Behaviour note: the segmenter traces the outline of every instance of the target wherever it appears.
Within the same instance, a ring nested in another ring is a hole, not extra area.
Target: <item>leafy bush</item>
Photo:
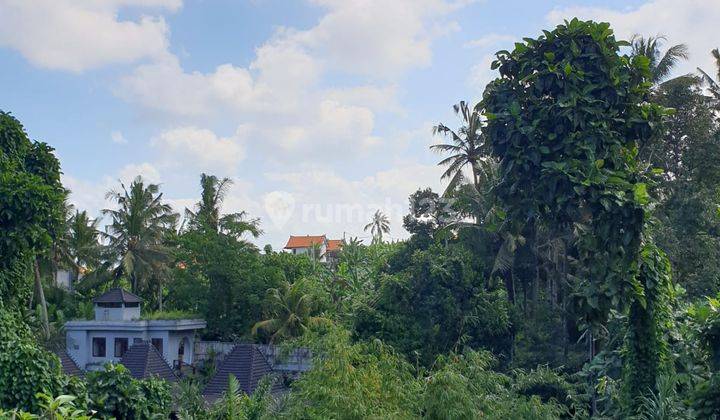
[[[239,420],[257,420],[263,417],[267,412],[270,401],[270,388],[271,383],[266,379],[259,383],[252,396],[249,396],[242,391],[239,383],[235,376],[229,374],[228,381],[228,386],[227,390],[220,399],[215,402],[210,412],[210,418],[220,420],[230,419]]]
[[[439,357],[436,363],[438,367],[427,378],[423,398],[424,415],[429,418],[446,418],[473,419],[478,417],[496,419],[516,418],[531,419],[556,419],[568,410],[552,398],[543,401],[536,395],[517,393],[516,388],[525,389],[529,380],[524,380],[522,386],[513,385],[511,377],[495,371],[491,368],[498,363],[490,352],[478,352],[470,351],[465,354]]]
[[[38,346],[28,326],[19,319],[18,315],[4,309],[0,308],[0,407],[13,407],[30,411],[37,412],[41,401],[36,394],[57,395],[61,392],[66,380],[61,371],[60,362],[56,356]]]
[[[413,378],[411,366],[388,346],[377,340],[352,344],[347,331],[335,329],[315,342],[313,346],[314,361],[312,369],[301,376],[294,384],[284,413],[287,417],[300,419],[313,418],[359,419],[364,418],[416,418],[419,414],[417,399],[421,391],[419,382]]]
[[[149,418],[155,416],[168,417],[171,407],[171,400],[170,387],[165,381],[153,378],[142,380],[135,380],[126,368],[119,364],[113,364],[107,363],[103,371],[89,372],[87,376],[89,393],[92,408],[103,418]]]
[[[714,373],[709,379],[698,384],[693,393],[692,398],[692,406],[695,411],[697,418],[707,419],[711,419],[720,417],[720,373]]]
[[[191,319],[195,319],[203,317],[196,313],[191,312],[187,311],[177,310],[167,310],[165,311],[158,311],[149,313],[142,315],[141,319],[146,320],[170,320]]]
[[[5,411],[0,407],[0,419],[19,419],[26,420],[41,419],[64,420],[88,420],[93,418],[75,404],[76,397],[71,395],[61,395],[55,398],[39,392],[36,396],[40,402],[40,407],[39,414],[35,414],[20,410]]]
[[[561,404],[567,404],[571,398],[572,394],[572,387],[561,375],[545,366],[541,366],[536,369],[529,372],[517,371],[514,388],[518,393],[529,397],[533,395],[537,396],[544,402],[554,401]]]
[[[177,408],[179,417],[183,419],[189,419],[202,418],[205,412],[205,401],[201,393],[200,383],[189,378],[186,378],[179,382],[174,403]]]

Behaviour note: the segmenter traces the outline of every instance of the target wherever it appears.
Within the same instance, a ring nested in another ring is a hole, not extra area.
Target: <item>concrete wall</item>
[[[133,332],[111,331],[96,330],[92,331],[68,331],[66,339],[68,352],[82,369],[93,370],[101,369],[106,362],[119,362],[122,357],[115,357],[115,338],[128,338],[128,348],[133,344],[135,339],[150,341],[154,338],[163,339],[162,354],[164,359],[171,365],[176,360],[180,340],[187,339],[190,344],[186,346],[189,359],[184,363],[192,363],[192,347],[193,333],[189,332],[179,334],[167,331]],[[104,357],[95,357],[92,353],[92,342],[95,337],[100,338],[104,337],[106,341],[106,352]]]
[[[292,253],[298,255],[303,255],[310,254],[311,252],[311,248],[295,248],[291,250]],[[319,251],[320,253],[320,257],[319,261],[324,262],[325,262],[326,258],[325,253],[326,255],[327,248],[325,244],[322,244]]]
[[[140,309],[139,305],[136,307],[132,307],[128,308],[124,307],[116,308],[107,308],[96,305],[94,307],[95,316],[95,320],[101,321],[118,320],[131,320],[140,318]]]

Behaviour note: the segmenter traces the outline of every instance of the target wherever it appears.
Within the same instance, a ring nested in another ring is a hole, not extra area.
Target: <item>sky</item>
[[[428,148],[443,139],[432,136],[432,126],[440,122],[455,128],[460,122],[451,109],[460,99],[475,103],[494,74],[489,68],[495,52],[574,16],[609,21],[621,39],[637,34],[666,36],[669,43],[687,43],[692,59],[678,67],[677,74],[713,68],[710,50],[720,44],[715,35],[720,16],[720,0],[543,1],[525,0],[0,0],[0,108],[20,119],[32,139],[46,142],[56,148],[72,203],[98,217],[109,205],[104,194],[139,175],[160,186],[165,198],[179,213],[196,203],[200,194],[199,177],[202,172],[233,179],[223,211],[244,211],[260,219],[264,234],[255,243],[282,249],[289,235],[326,234],[331,238],[370,237],[362,228],[378,208],[390,216],[390,239],[406,238],[401,219],[407,212],[407,196],[421,187],[442,191],[440,157]]]

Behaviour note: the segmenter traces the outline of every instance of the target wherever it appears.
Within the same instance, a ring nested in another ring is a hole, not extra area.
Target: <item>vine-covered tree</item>
[[[609,24],[573,19],[535,39],[527,38],[512,51],[500,51],[492,67],[499,70],[500,77],[489,84],[479,107],[488,119],[485,131],[494,153],[500,160],[503,179],[496,189],[518,234],[527,223],[537,219],[563,231],[572,226],[576,234],[577,265],[573,273],[580,280],[575,290],[576,303],[589,329],[589,354],[594,357],[596,344],[592,338],[594,327],[604,323],[611,309],[632,307],[631,316],[646,319],[638,322],[632,317],[629,326],[633,334],[647,341],[629,340],[626,368],[631,371],[648,368],[626,397],[629,410],[635,412],[636,397],[656,390],[656,381],[663,356],[661,337],[648,329],[657,327],[660,310],[648,305],[647,301],[662,302],[662,298],[653,295],[666,293],[667,283],[661,254],[640,252],[650,246],[643,234],[648,202],[648,176],[639,164],[637,153],[638,145],[658,134],[657,127],[668,112],[661,106],[646,101],[652,79],[649,58],[641,55],[630,57],[619,54],[624,43],[616,40]],[[645,363],[637,365],[632,353],[640,353]],[[636,268],[652,263],[651,273]]]

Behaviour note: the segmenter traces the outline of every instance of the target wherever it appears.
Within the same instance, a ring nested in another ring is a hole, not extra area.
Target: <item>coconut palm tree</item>
[[[711,50],[711,54],[715,61],[715,68],[716,74],[715,79],[703,70],[699,68],[698,69],[704,82],[707,85],[715,103],[715,107],[720,110],[720,50],[716,49]]]
[[[453,106],[455,113],[461,117],[464,125],[455,131],[441,123],[433,128],[433,134],[442,134],[451,139],[451,143],[437,144],[430,146],[431,150],[440,153],[449,153],[450,155],[439,162],[438,165],[447,167],[440,179],[450,179],[446,189],[445,194],[455,189],[463,180],[463,169],[470,165],[474,184],[478,186],[481,176],[479,166],[482,161],[487,159],[489,155],[489,147],[481,130],[482,120],[477,110],[470,110],[468,105],[464,100]]]
[[[649,66],[652,76],[652,81],[654,85],[658,85],[662,83],[666,80],[680,60],[687,60],[689,57],[688,47],[684,44],[679,44],[671,46],[663,53],[661,52],[664,42],[667,40],[665,36],[661,35],[646,38],[640,35],[636,34],[631,39],[632,56],[637,56],[641,55],[647,57],[650,61]]]
[[[390,229],[390,223],[388,217],[379,210],[377,210],[374,214],[370,222],[364,227],[364,231],[370,230],[373,237],[373,243],[381,243],[383,238],[383,233],[389,233]]]
[[[186,215],[191,229],[200,229],[232,236],[240,240],[246,233],[256,238],[262,233],[259,227],[259,219],[249,219],[245,211],[221,215],[221,208],[227,192],[232,183],[232,179],[226,178],[220,179],[213,175],[203,174],[201,176],[201,200],[196,204],[194,212],[186,208]]]
[[[86,270],[96,268],[100,261],[103,248],[100,242],[99,219],[92,219],[86,211],[75,210],[74,214],[69,217],[66,224],[64,235],[55,242],[56,265],[62,265],[66,266],[72,270],[76,280]]]
[[[159,305],[161,306],[163,268],[169,261],[169,250],[164,246],[163,241],[167,233],[173,229],[177,220],[177,216],[169,205],[162,202],[162,195],[157,184],[146,184],[139,175],[131,183],[129,189],[121,182],[121,191],[109,191],[105,197],[117,203],[118,209],[104,209],[103,214],[110,217],[111,221],[103,235],[108,242],[108,248],[116,263],[113,269],[113,276],[116,283],[123,276],[130,281],[134,294],[154,283],[158,291]]]
[[[252,335],[261,330],[271,333],[271,343],[278,338],[288,338],[301,336],[308,328],[331,322],[326,318],[320,316],[317,302],[313,295],[307,292],[306,281],[300,280],[294,283],[284,282],[277,288],[270,289],[270,318],[256,323],[252,328]]]

